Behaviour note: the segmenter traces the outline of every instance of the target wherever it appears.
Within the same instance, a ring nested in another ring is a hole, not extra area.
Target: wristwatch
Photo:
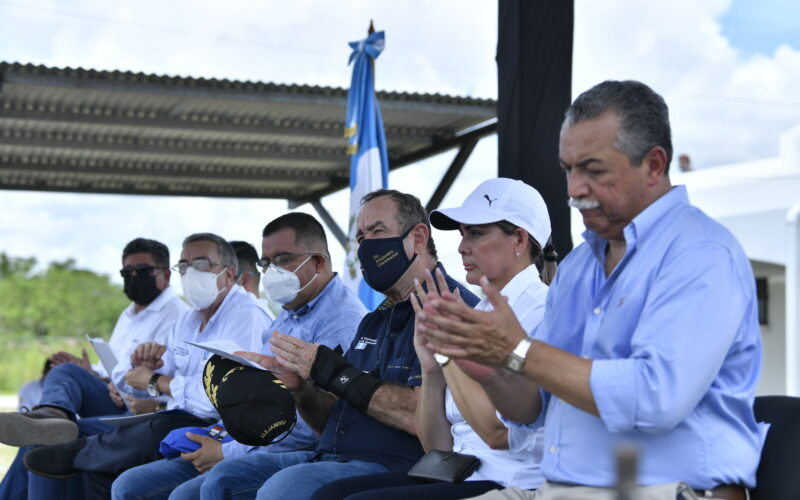
[[[147,393],[152,397],[158,397],[161,393],[158,388],[157,384],[158,380],[162,375],[158,373],[154,373],[150,379],[147,386]]]
[[[532,340],[529,336],[524,336],[510,354],[508,356],[505,361],[506,368],[515,373],[520,373],[523,368],[527,354],[531,346]]]
[[[446,366],[449,362],[451,358],[445,355],[438,353],[434,353],[433,356],[437,363],[442,367]]]

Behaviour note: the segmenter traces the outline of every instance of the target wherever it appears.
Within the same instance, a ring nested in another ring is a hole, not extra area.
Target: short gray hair
[[[426,247],[430,256],[436,259],[438,258],[435,244],[433,238],[430,224],[428,216],[419,199],[413,195],[389,189],[379,189],[366,194],[362,198],[360,202],[362,206],[376,198],[384,196],[390,197],[395,203],[397,207],[396,220],[400,228],[400,234],[405,233],[418,224],[425,224],[428,229],[428,239]]]
[[[633,165],[640,165],[646,155],[654,146],[660,146],[666,151],[667,159],[666,174],[668,171],[673,152],[668,108],[663,98],[646,85],[637,81],[613,81],[609,80],[601,83],[580,94],[566,111],[563,127],[570,127],[580,122],[598,117],[610,111],[616,113],[620,121],[617,140],[614,147],[625,154]]]
[[[234,272],[238,273],[238,267],[236,254],[233,248],[224,238],[212,233],[196,233],[186,237],[183,242],[183,247],[184,247],[191,243],[199,241],[206,241],[214,243],[221,260],[220,264],[225,267],[228,267],[234,270]]]

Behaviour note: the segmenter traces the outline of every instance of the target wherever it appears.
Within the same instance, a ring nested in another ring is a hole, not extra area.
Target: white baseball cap
[[[472,225],[493,223],[504,220],[524,229],[544,248],[551,235],[551,227],[547,206],[538,191],[522,181],[506,178],[494,178],[483,182],[468,196],[460,207],[433,210],[429,216],[430,223],[436,228],[442,230],[453,230],[459,228],[459,224]]]

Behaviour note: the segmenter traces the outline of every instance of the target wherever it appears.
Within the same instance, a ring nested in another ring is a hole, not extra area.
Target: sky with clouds
[[[0,57],[1,61],[179,75],[347,87],[350,77],[348,41],[363,38],[370,19],[386,34],[387,46],[377,63],[378,89],[496,98],[497,2],[490,0],[454,0],[382,2],[363,0],[229,1],[77,0],[0,0]],[[573,96],[605,79],[640,79],[662,94],[670,107],[676,153],[689,153],[696,167],[706,168],[776,155],[779,135],[800,122],[800,32],[795,21],[800,18],[800,3],[795,0],[676,0],[669,2],[644,2],[633,0],[575,0]],[[211,231],[260,246],[260,232],[266,222],[288,210],[285,201],[95,195],[0,191],[0,251],[16,256],[36,256],[41,262],[74,257],[80,266],[112,275],[119,267],[119,255],[124,244],[135,236],[153,237],[167,243],[177,259],[182,238],[192,232]],[[442,206],[457,205],[480,181],[496,175],[497,141],[492,137],[481,141]],[[426,202],[452,158],[453,152],[392,172],[389,187],[410,191]],[[445,264],[460,277],[456,234],[434,233]],[[346,222],[347,193],[341,191],[322,200],[342,227]],[[342,269],[343,252],[331,241],[334,269]],[[299,209],[314,213],[309,205]]]

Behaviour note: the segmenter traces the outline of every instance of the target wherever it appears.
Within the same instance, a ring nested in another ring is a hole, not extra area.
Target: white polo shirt
[[[117,379],[122,377],[129,368],[130,362],[126,363],[137,345],[144,342],[152,341],[164,344],[169,333],[179,317],[190,308],[175,295],[171,286],[167,286],[151,303],[138,313],[134,311],[135,304],[131,303],[121,314],[115,326],[108,344],[119,362],[113,374],[107,374],[101,362],[92,365],[93,370],[103,377],[110,376],[117,384]]]
[[[483,480],[496,482],[506,487],[513,486],[523,489],[536,488],[544,481],[539,468],[542,457],[542,437],[529,432],[524,442],[512,442],[512,435],[509,431],[509,450],[496,450],[489,447],[472,428],[461,414],[448,387],[445,398],[445,414],[451,425],[451,433],[453,437],[453,451],[477,456],[481,461],[481,467],[466,480],[471,481]],[[530,265],[515,276],[500,292],[508,297],[510,306],[525,331],[531,331],[543,318],[548,287],[541,281],[536,265]],[[488,298],[484,298],[476,305],[475,310],[493,310]]]

